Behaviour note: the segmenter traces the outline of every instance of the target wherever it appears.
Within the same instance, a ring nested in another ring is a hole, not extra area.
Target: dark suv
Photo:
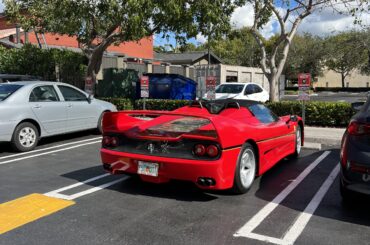
[[[340,162],[341,166],[340,185],[340,190],[344,200],[350,199],[354,192],[370,195],[370,96],[368,96],[367,101],[352,118],[348,127],[343,136],[341,147]]]

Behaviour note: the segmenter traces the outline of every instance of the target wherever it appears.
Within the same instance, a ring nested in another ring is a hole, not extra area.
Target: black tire
[[[299,155],[301,151],[301,147],[300,147],[298,147],[298,142],[300,146],[301,146],[302,142],[302,131],[301,126],[297,125],[296,135],[295,144],[295,151],[292,155],[293,158],[297,158]],[[300,136],[298,140],[298,131]],[[299,139],[299,142],[298,141]]]
[[[236,166],[235,170],[234,179],[234,183],[232,188],[231,191],[236,194],[243,194],[249,191],[254,181],[256,175],[257,167],[257,157],[254,149],[252,145],[248,143],[245,143],[242,148],[239,155]],[[252,154],[253,158],[250,162],[251,166],[247,170],[246,165],[243,169],[241,165],[246,163],[242,163],[244,154]],[[248,173],[245,173],[249,176],[248,177],[244,182],[242,179],[242,172],[243,170],[247,172],[248,171],[252,171]]]
[[[108,111],[103,111],[105,112],[102,112],[98,120],[97,129],[97,134],[102,134],[102,121],[104,114]]]
[[[30,151],[34,149],[37,145],[39,140],[39,134],[40,134],[37,128],[34,124],[27,122],[26,122],[19,124],[14,130],[11,142],[12,147],[15,151],[22,152]]]

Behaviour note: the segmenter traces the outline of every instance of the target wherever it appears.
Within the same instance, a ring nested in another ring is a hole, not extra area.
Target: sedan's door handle
[[[71,108],[73,105],[72,104],[68,104],[67,107]]]
[[[33,108],[38,109],[42,108],[41,107],[40,105],[36,105],[34,106],[33,107]]]

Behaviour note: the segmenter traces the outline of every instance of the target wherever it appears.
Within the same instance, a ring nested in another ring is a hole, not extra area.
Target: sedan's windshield
[[[244,84],[239,85],[237,84],[223,84],[218,87],[215,92],[218,93],[225,93],[236,94],[241,93],[244,87]]]
[[[7,98],[21,87],[24,85],[10,84],[0,84],[0,101],[2,101],[6,99]]]

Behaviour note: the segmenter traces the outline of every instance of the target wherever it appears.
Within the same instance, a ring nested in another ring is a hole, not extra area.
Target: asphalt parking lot
[[[243,195],[233,195],[225,191],[215,192],[203,192],[190,183],[176,182],[158,185],[141,182],[138,178],[123,176],[109,176],[102,169],[99,156],[100,137],[89,132],[46,139],[35,151],[28,153],[12,153],[4,143],[0,147],[0,244],[183,244],[370,244],[370,217],[369,200],[360,199],[346,205],[342,203],[339,191],[338,175],[339,147],[330,147],[322,151],[304,150],[299,158],[294,160],[284,160],[264,175],[258,178],[249,192]]]

